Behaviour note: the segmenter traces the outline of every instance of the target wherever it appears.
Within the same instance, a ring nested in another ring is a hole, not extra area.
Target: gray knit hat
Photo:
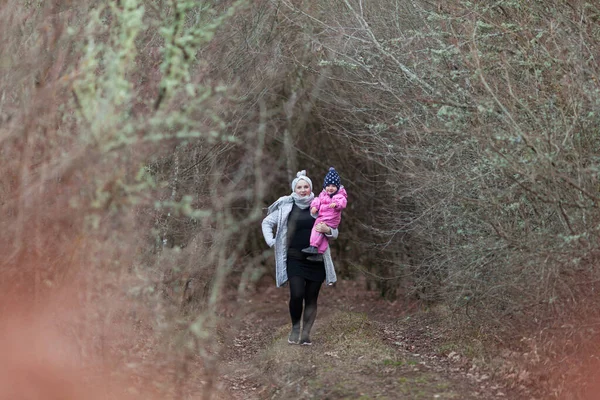
[[[297,173],[297,174],[296,178],[292,181],[291,188],[293,192],[298,182],[298,181],[302,180],[306,181],[309,185],[312,193],[313,188],[312,181],[306,175],[306,170],[302,170]]]

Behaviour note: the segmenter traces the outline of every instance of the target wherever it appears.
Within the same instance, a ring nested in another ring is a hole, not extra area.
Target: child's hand
[[[312,214],[316,214],[318,211],[319,210],[315,207],[312,207],[311,212]]]
[[[335,203],[331,203],[329,206],[329,208],[334,208],[338,205]]]

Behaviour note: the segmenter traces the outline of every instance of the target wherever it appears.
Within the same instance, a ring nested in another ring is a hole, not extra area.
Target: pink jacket
[[[331,198],[324,189],[311,203],[310,208],[316,207],[318,210],[318,216],[315,223],[323,222],[333,228],[337,228],[341,220],[341,215],[342,211],[347,205],[347,193],[344,187],[342,185],[337,193]],[[335,208],[328,207],[332,203],[337,203]]]

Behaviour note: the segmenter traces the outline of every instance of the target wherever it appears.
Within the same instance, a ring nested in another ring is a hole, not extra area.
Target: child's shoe
[[[308,254],[318,254],[318,249],[314,246],[310,246],[308,247],[301,250],[301,251]]]
[[[318,262],[322,262],[323,260],[323,255],[321,254],[315,254],[317,255],[312,255],[307,257],[307,260],[312,261]]]

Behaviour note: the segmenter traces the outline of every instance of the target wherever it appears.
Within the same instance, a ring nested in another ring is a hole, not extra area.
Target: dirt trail
[[[319,300],[318,317],[312,332],[313,346],[289,345],[286,340],[289,328],[287,299],[288,289],[277,289],[270,282],[260,286],[254,294],[243,302],[232,302],[223,309],[239,322],[224,341],[227,348],[223,362],[220,385],[233,399],[484,399],[518,399],[515,395],[491,381],[489,377],[470,368],[463,358],[452,352],[448,354],[436,354],[433,346],[422,346],[424,336],[433,337],[433,333],[424,331],[416,332],[407,331],[402,323],[410,311],[406,304],[386,302],[378,297],[377,293],[366,291],[360,282],[340,281],[335,288],[323,287]],[[412,340],[412,335],[420,335],[419,340]]]

